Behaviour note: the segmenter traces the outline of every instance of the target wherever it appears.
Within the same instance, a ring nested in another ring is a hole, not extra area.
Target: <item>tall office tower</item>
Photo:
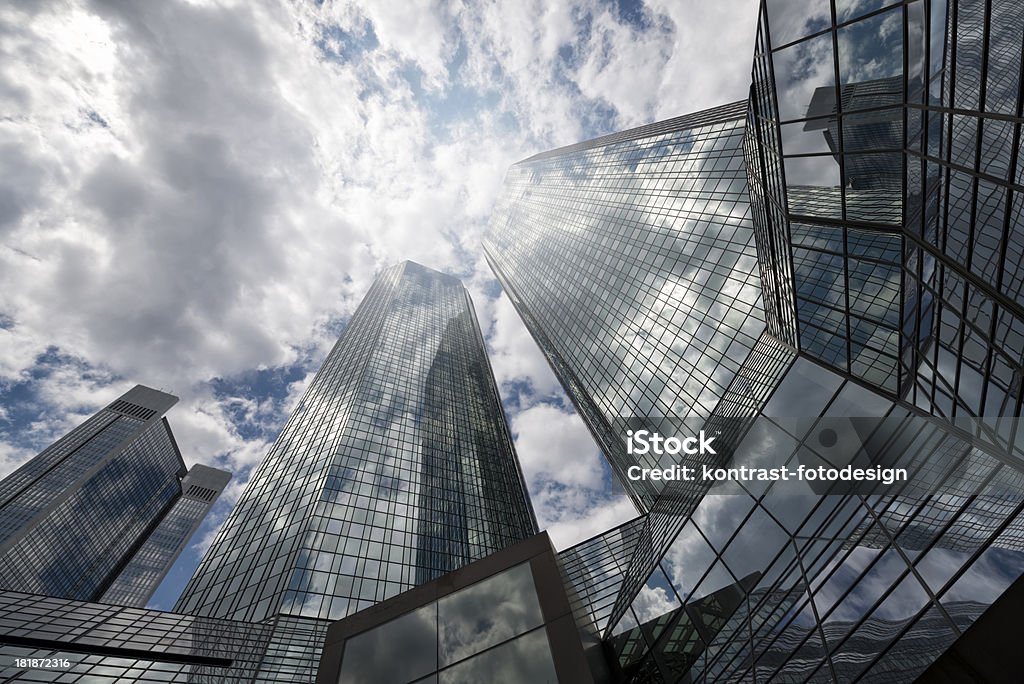
[[[677,126],[685,117],[539,155],[514,166],[485,248],[496,275],[620,475],[622,431],[601,440],[600,414],[700,416],[711,426],[739,416],[729,453],[732,466],[862,463],[906,468],[910,480],[855,489],[837,482],[741,482],[709,488],[694,506],[692,486],[677,481],[635,490],[652,498],[642,518],[560,554],[577,621],[602,636],[616,656],[612,664],[622,681],[853,681],[908,681],[944,657],[973,628],[1024,573],[1024,483],[1019,432],[1024,350],[1024,300],[1018,273],[1024,252],[1021,71],[1024,5],[1006,1],[862,3],[763,1],[743,148],[759,274],[758,295],[766,330],[731,347],[730,331],[714,345],[729,372],[707,404],[606,403],[608,386],[617,397],[654,396],[687,371],[655,344],[666,332],[644,325],[654,307],[630,308],[630,296],[659,278],[635,255],[658,249],[662,266],[692,258],[671,232],[639,226],[634,243],[623,242],[622,219],[651,216],[650,204],[684,200],[632,189],[652,182],[647,172],[667,169],[656,146],[624,153],[627,163],[599,155],[609,147]],[[691,298],[680,315],[684,333],[723,303],[714,320],[728,320],[728,302]],[[974,649],[972,667],[984,667],[1007,655]],[[704,165],[703,186],[718,188],[717,166]],[[640,349],[635,358],[615,356],[616,345]],[[690,267],[710,269],[718,251]],[[754,318],[749,306],[736,312],[737,321]],[[854,452],[835,455],[836,443]],[[697,196],[714,210],[714,197]]]
[[[271,624],[275,633],[260,674],[266,680],[312,680],[328,621],[339,619],[535,534],[536,524],[512,444],[470,298],[458,279],[407,261],[380,274],[331,351],[213,543],[175,608],[181,613]]]
[[[165,530],[183,495],[181,479],[187,472],[164,414],[178,400],[175,396],[137,385],[0,482],[0,588],[77,600],[98,600],[115,584],[141,548],[148,546],[153,533]],[[177,552],[159,559],[152,569],[162,578]],[[190,529],[200,521],[205,509],[193,512]],[[140,589],[148,596],[157,586],[152,584]],[[179,538],[176,543],[184,545],[188,538]]]
[[[750,217],[743,147],[746,103],[740,102],[539,154],[509,168],[484,244],[485,257],[639,510],[648,511],[663,488],[658,482],[633,483],[624,476],[629,465],[655,465],[628,453],[618,422],[636,417],[710,417],[764,329],[754,235]]]
[[[197,464],[189,470],[180,483],[180,495],[104,593],[98,602],[141,608],[145,606],[200,525],[231,478],[228,472]]]

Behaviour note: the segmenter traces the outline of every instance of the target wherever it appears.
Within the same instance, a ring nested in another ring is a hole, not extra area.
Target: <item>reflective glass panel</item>
[[[832,38],[830,32],[822,35],[780,50],[772,55],[777,89],[777,95],[780,119],[785,120],[804,118],[818,88],[826,86],[834,86],[834,72]]]
[[[524,563],[444,598],[438,601],[439,656],[441,666],[456,662],[491,646],[542,624],[543,620],[529,563]]]
[[[784,124],[780,125],[782,140],[782,152],[787,155],[801,154],[828,153],[833,151],[829,144],[830,131],[829,124],[835,127],[834,119],[821,119]]]
[[[883,79],[900,76],[903,68],[903,35],[902,7],[894,9],[838,29],[837,37],[841,83],[845,84],[877,81]]]
[[[789,209],[792,214],[807,216],[839,219],[842,215],[842,196],[840,184],[840,169],[834,157],[830,155],[821,156],[785,158],[785,168]]]
[[[346,641],[343,656],[339,681],[345,684],[377,684],[381,682],[410,682],[437,669],[437,604],[430,604],[351,638]]]
[[[557,680],[550,648],[545,629],[541,628],[440,672],[438,678],[440,684],[477,684],[481,682],[500,682],[504,684],[555,684]]]
[[[831,23],[829,2],[825,0],[779,0],[766,3],[772,47],[781,46],[817,32],[828,28]]]

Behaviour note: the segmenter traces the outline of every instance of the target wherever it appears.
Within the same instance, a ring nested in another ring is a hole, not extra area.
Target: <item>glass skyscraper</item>
[[[1015,285],[1024,237],[1021,173],[1021,65],[1024,7],[1008,1],[777,2],[761,4],[750,100],[543,153],[511,167],[484,247],[491,267],[620,477],[628,466],[669,464],[627,454],[625,427],[647,419],[655,425],[700,425],[721,435],[719,462],[738,465],[866,462],[906,467],[908,482],[856,489],[836,483],[735,482],[725,485],[624,481],[644,516],[560,554],[577,622],[611,646],[613,677],[621,681],[910,681],[931,665],[1024,573],[1024,476],[1018,436],[1024,354],[1024,296]],[[835,455],[836,429],[853,453]]]
[[[196,463],[181,480],[181,494],[100,598],[100,602],[141,608],[145,606],[205,517],[230,479],[230,473],[205,466]]]
[[[64,598],[144,605],[209,509],[230,474],[196,465],[188,474],[164,414],[178,399],[172,395],[138,385],[54,443],[0,482],[0,588]],[[190,495],[181,488],[193,480],[196,467],[219,485],[210,488],[202,505],[189,507]],[[148,571],[144,576],[135,572],[140,552],[148,556]],[[130,594],[114,589],[127,587],[128,574],[132,575]]]
[[[649,510],[661,491],[659,483],[629,483],[625,470],[640,459],[627,453],[617,421],[634,417],[710,416],[764,330],[754,233],[750,215],[743,145],[747,104],[740,102],[536,155],[510,168],[483,245],[488,262],[640,511]]]
[[[1019,2],[939,1],[899,3],[822,3],[806,12],[805,3],[767,2],[761,10],[754,62],[750,120],[751,194],[764,242],[773,244],[774,266],[791,276],[792,287],[765,291],[776,305],[768,307],[770,328],[783,339],[826,364],[932,413],[949,418],[983,416],[988,438],[1007,448],[1013,441],[1010,422],[998,418],[1020,414],[1024,320],[1021,264],[1024,246],[1019,157],[1021,28],[1024,12]]]
[[[323,364],[207,553],[176,606],[176,612],[272,625],[274,633],[259,676],[269,681],[311,681],[329,620],[342,618],[535,534],[536,523],[514,451],[469,295],[458,279],[407,261],[381,272]]]

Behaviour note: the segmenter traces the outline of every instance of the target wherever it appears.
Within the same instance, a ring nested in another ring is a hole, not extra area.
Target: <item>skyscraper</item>
[[[144,607],[200,525],[230,479],[230,473],[198,464],[192,466],[180,482],[181,494],[104,593],[98,601],[126,606]]]
[[[765,328],[743,152],[746,103],[739,102],[532,156],[510,168],[484,243],[485,254],[501,284],[640,511],[648,511],[662,490],[658,482],[632,483],[625,476],[626,468],[643,460],[628,453],[616,421],[623,418],[665,416],[710,417]]]
[[[182,514],[182,477],[189,477],[164,414],[178,400],[175,396],[137,385],[12,473],[0,483],[0,588],[71,599],[116,601],[127,596],[107,592],[124,581],[121,574],[143,548],[151,548],[158,532],[166,552],[150,558],[150,576],[136,585],[132,606],[148,599],[213,501],[188,511],[187,526],[171,538],[166,536],[169,525]],[[221,477],[229,477],[228,473],[204,469]]]
[[[175,609],[188,614],[271,624],[275,634],[262,666],[261,676],[272,681],[312,679],[327,624],[535,534],[535,522],[468,293],[458,279],[407,261],[380,274],[303,396],[184,591]]]
[[[868,429],[843,435],[858,459],[906,466],[909,482],[857,490],[829,483],[744,482],[712,487],[677,482],[625,483],[646,515],[560,554],[577,621],[605,639],[622,681],[839,680],[908,681],[930,665],[1024,572],[1024,476],[1019,451],[1024,302],[1015,284],[1023,236],[1020,171],[1022,7],[1010,2],[808,3],[779,1],[761,3],[751,96],[745,118],[718,108],[537,155],[512,167],[484,247],[493,270],[620,477],[629,458],[620,419],[699,419],[731,433],[724,442],[732,465],[828,462],[838,420]],[[740,173],[749,180],[730,208],[751,207],[742,224],[753,236],[743,254],[757,259],[756,293],[722,301],[739,290],[707,275],[730,246],[719,242],[720,190],[732,181],[728,162],[677,166],[672,140],[690,141],[696,121],[747,129],[712,147],[744,155]],[[673,221],[685,186],[706,189],[694,199],[705,220]],[[690,386],[701,388],[707,401],[666,401],[695,369]],[[734,320],[763,323],[742,336],[726,327],[731,306]],[[681,291],[683,306],[670,307],[647,292]],[[712,235],[703,254],[688,245]],[[699,333],[707,319],[725,322]]]

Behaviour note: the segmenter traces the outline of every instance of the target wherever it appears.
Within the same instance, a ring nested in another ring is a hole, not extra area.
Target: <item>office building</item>
[[[205,466],[196,463],[181,480],[181,494],[100,598],[99,602],[134,607],[144,607],[198,528],[230,479],[230,473]]]
[[[315,681],[350,684],[376,684],[382,682],[469,682],[500,681],[506,684],[535,684],[559,682],[594,683],[562,582],[556,558],[546,533],[541,533],[393,598],[373,608],[331,624]]]
[[[620,477],[626,464],[653,465],[625,454],[624,426],[645,418],[656,424],[719,428],[730,465],[838,463],[825,445],[844,420],[852,426],[838,443],[859,445],[846,457],[905,467],[908,482],[854,491],[838,483],[743,482],[702,488],[676,481],[654,485],[623,482],[645,515],[560,554],[578,625],[605,640],[619,681],[910,680],[936,663],[967,634],[1024,572],[1024,478],[1018,437],[1024,348],[1024,297],[1017,286],[1024,231],[1020,201],[1021,63],[1024,10],[1017,2],[912,2],[899,3],[762,2],[746,117],[721,107],[537,155],[512,167],[484,247],[495,274]],[[746,131],[709,145],[731,157],[742,154],[742,192],[727,208],[753,236],[735,263],[729,255],[739,230],[721,236],[723,197],[714,195],[734,180],[730,161],[673,165],[700,150],[695,130],[706,123]],[[693,200],[705,221],[677,219],[686,185],[706,189]],[[753,254],[758,280],[721,272]]]
[[[405,261],[380,274],[303,396],[205,556],[175,608],[180,613],[270,625],[274,632],[259,675],[267,681],[312,680],[328,624],[536,534],[535,522],[470,299],[459,279]]]
[[[789,274],[793,288],[766,293],[777,305],[768,308],[770,329],[804,353],[936,415],[950,418],[984,416],[989,438],[1006,448],[1013,442],[1000,417],[1020,415],[1022,257],[1023,247],[1019,156],[1021,9],[1018,2],[957,2],[913,2],[880,8],[842,4],[833,20],[825,5],[807,17],[792,3],[767,2],[762,9],[754,61],[750,137],[751,197],[763,241],[774,246],[772,265]],[[807,201],[811,197],[832,197],[827,203]]]
[[[656,461],[627,454],[618,422],[636,417],[710,417],[765,328],[744,161],[745,102],[740,102],[536,155],[511,167],[484,241],[485,255],[501,284],[639,510],[648,511],[662,490],[657,482],[631,483],[624,475],[630,464],[656,465]]]
[[[253,624],[268,641],[254,678],[281,681],[322,679],[425,681],[588,681],[581,660],[595,680],[620,682],[911,681],[920,676],[1013,681],[1022,668],[1013,640],[1024,600],[1024,468],[1019,446],[1024,317],[1019,271],[1023,259],[1021,152],[1024,7],[1008,0],[913,0],[865,3],[771,0],[759,7],[751,99],[536,155],[512,167],[483,247],[494,272],[643,515],[554,556],[535,530],[466,294],[454,280],[406,262],[381,275],[307,392],[178,605],[183,612]],[[629,482],[630,465],[663,466],[673,461],[629,455],[622,429],[634,425],[714,432],[720,451],[691,461],[734,466],[864,465],[906,469],[908,479],[855,485],[838,481]]]
[[[205,515],[229,474],[200,466],[187,473],[164,413],[178,401],[176,397],[139,385],[108,405],[0,482],[0,585],[1,589],[86,601],[123,602],[127,605],[143,606]],[[202,505],[193,505],[194,495],[182,490],[194,479],[197,468],[220,483],[207,491]],[[142,553],[148,558],[145,576],[137,573]],[[132,575],[130,592],[125,593],[129,579],[125,572]]]

